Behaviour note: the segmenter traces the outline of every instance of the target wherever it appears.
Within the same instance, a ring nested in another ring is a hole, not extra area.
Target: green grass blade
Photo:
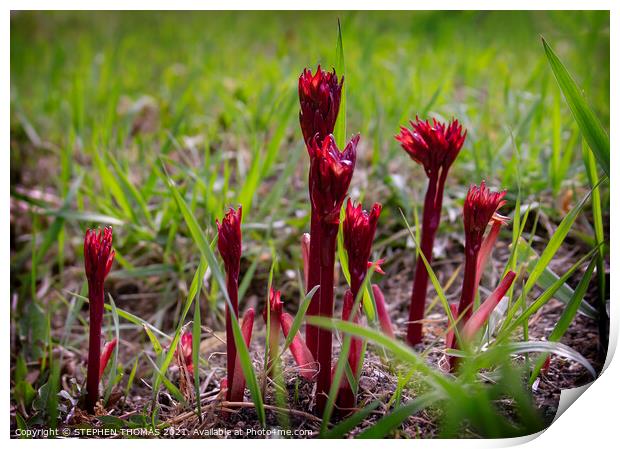
[[[201,332],[200,300],[196,300],[194,303],[194,315],[192,331],[192,359],[194,383],[197,410],[197,414],[200,421],[202,421],[200,393],[200,379],[199,370],[200,354]]]
[[[582,146],[584,163],[590,184],[592,188],[592,212],[594,224],[595,238],[595,242],[599,247],[597,262],[597,274],[599,286],[599,318],[603,320],[607,320],[606,303],[607,287],[606,283],[605,264],[605,240],[603,222],[603,215],[600,188],[598,186],[600,182],[596,167],[594,154],[588,147],[586,142],[584,141]]]
[[[351,370],[348,364],[348,357],[352,340],[352,336],[346,333],[337,362],[324,412],[323,413],[320,434],[321,436],[327,431],[327,427],[330,421],[340,387],[342,376],[346,374],[352,390],[356,395],[357,391],[357,379],[355,379]],[[358,310],[365,290],[370,283],[372,271],[370,269],[364,279],[362,286],[355,299],[352,309],[354,311]],[[352,312],[347,322],[352,323],[355,316]],[[366,353],[363,350],[362,354]],[[347,374],[347,368],[349,371]]]
[[[117,371],[118,357],[120,342],[119,320],[119,316],[112,296],[108,294],[109,299],[111,308],[113,323],[114,326],[115,336],[117,343],[114,348],[108,377],[109,378],[104,397],[104,403],[108,404],[107,403],[112,392],[112,389],[116,383]]]
[[[279,152],[280,147],[285,137],[291,117],[295,116],[293,111],[295,106],[297,103],[297,98],[295,94],[287,88],[286,93],[278,109],[279,112],[274,121],[277,125],[265,150],[265,156],[261,168],[261,178],[268,176]]]
[[[558,226],[530,273],[523,290],[522,295],[526,296],[534,286],[557,252],[571,228],[577,217],[581,212],[591,195],[591,190],[581,200],[576,206],[571,209]]]
[[[426,394],[396,408],[396,409],[379,420],[371,427],[362,432],[357,438],[364,439],[378,439],[383,438],[396,428],[401,425],[403,421],[413,414],[424,409],[437,401],[438,397],[435,393],[428,393]]]
[[[260,252],[255,257],[251,264],[246,271],[239,285],[238,295],[239,297],[239,301],[241,304],[243,300],[253,278],[256,270],[260,261]]]
[[[563,276],[556,281],[548,288],[533,302],[522,313],[518,318],[512,320],[520,306],[519,301],[512,305],[508,312],[503,326],[501,331],[498,335],[498,339],[509,337],[510,333],[518,326],[528,322],[529,317],[541,308],[545,304],[556,295],[556,293],[560,288],[575,272],[586,260],[592,256],[594,250],[591,251],[572,265]]]
[[[181,336],[181,333],[185,319],[193,302],[197,296],[203,281],[204,276],[207,268],[207,264],[204,258],[202,258],[192,280],[186,300],[173,337],[165,357],[162,362],[160,368],[160,372],[165,374],[174,357],[177,346]],[[159,376],[156,376],[154,383],[153,390],[155,394],[158,390],[161,380]]]
[[[580,281],[570,302],[565,308],[554,328],[547,340],[551,342],[558,342],[562,337],[573,321],[579,307],[587,291],[597,260],[593,259],[590,263],[586,271]],[[542,356],[537,362],[535,367],[531,375],[530,382],[532,382],[537,376],[547,356]]]
[[[340,149],[344,149],[346,142],[346,98],[347,82],[345,77],[345,81],[343,84],[341,94],[340,108],[335,127],[334,132],[337,144]],[[342,33],[340,21],[338,18],[338,32],[336,54],[336,59],[337,61],[335,69],[338,77],[344,77],[346,73]]]
[[[164,385],[170,392],[174,396],[177,401],[187,405],[186,401],[184,397],[178,388],[168,379],[166,377],[160,370],[155,362],[147,355],[147,358],[152,365],[154,370],[158,374],[158,378],[162,379]]]
[[[206,260],[209,267],[214,278],[219,285],[223,295],[227,303],[231,310],[233,309],[231,301],[228,294],[224,277],[220,269],[215,256],[204,234],[200,228],[193,214],[179,193],[171,179],[168,179],[168,186],[182,214],[189,229],[193,239],[201,253]],[[266,418],[265,411],[259,385],[251,361],[248,349],[242,336],[238,318],[233,314],[231,314],[233,333],[235,343],[242,368],[247,384],[252,396],[258,417],[261,426],[265,427],[266,423]]]
[[[47,384],[47,407],[48,423],[51,428],[56,428],[59,413],[58,406],[58,395],[60,387],[61,363],[60,356],[58,359],[54,359],[53,342],[51,335],[51,311],[47,316],[47,337],[49,361],[49,378]]]
[[[609,138],[602,125],[586,101],[581,90],[573,79],[570,74],[555,53],[543,38],[542,41],[546,55],[555,77],[574,117],[585,139],[594,153],[599,164],[608,176],[610,176],[610,143]]]
[[[408,222],[402,210],[400,210],[401,215],[406,225],[411,237],[414,241],[417,254],[423,262],[428,273],[431,281],[443,306],[445,312],[449,320],[449,326],[446,332],[452,330],[454,331],[454,335],[458,342],[460,347],[463,347],[459,331],[456,325],[459,317],[455,320],[451,313],[448,300],[439,281],[430,264],[421,249],[415,234]]]
[[[588,360],[578,352],[567,346],[559,342],[543,341],[528,341],[526,342],[514,342],[495,347],[493,351],[481,352],[481,356],[478,360],[482,360],[486,357],[491,358],[495,356],[494,351],[498,351],[504,353],[517,354],[540,353],[551,353],[574,361],[586,368],[593,378],[596,379],[596,372]]]
[[[163,349],[160,343],[149,327],[145,326],[143,326],[144,329],[147,335],[155,353],[158,358],[162,353]]]
[[[36,254],[35,264],[42,260],[52,244],[56,242],[60,233],[63,228],[66,216],[61,215],[68,211],[71,203],[74,199],[81,184],[83,179],[83,172],[73,182],[64,200],[62,205],[58,211],[52,224],[47,230],[45,234],[42,242],[38,247]]]
[[[336,425],[330,430],[325,432],[322,436],[322,438],[334,439],[341,438],[360,424],[375,410],[381,405],[381,401],[373,401],[362,409]]]
[[[109,215],[85,211],[61,210],[51,210],[43,212],[46,215],[53,216],[58,218],[71,220],[91,223],[108,224],[114,226],[120,226],[125,224],[124,221],[116,217]]]
[[[396,359],[410,365],[418,371],[420,375],[428,377],[427,381],[440,392],[448,396],[452,393],[457,392],[459,388],[449,379],[429,366],[423,357],[414,351],[405,343],[395,339],[392,339],[379,331],[361,326],[350,322],[318,316],[309,316],[307,320],[309,324],[325,328],[337,330],[350,335],[371,341],[393,353]]]
[[[129,312],[123,310],[117,307],[116,309],[119,316],[124,319],[141,328],[146,327],[163,337],[167,339],[171,339],[168,335],[160,330],[156,327],[146,321],[135,315]],[[89,302],[88,298],[82,295],[68,291],[64,291],[69,295],[77,297],[87,302]],[[110,304],[104,304],[104,308],[109,311],[113,310],[112,309]]]
[[[520,239],[517,245],[518,251],[516,259],[524,263],[525,268],[529,273],[533,270],[539,258],[538,254],[530,245],[527,241]],[[552,270],[546,266],[536,282],[539,287],[546,290],[556,286],[555,284],[560,277]],[[570,302],[574,294],[573,290],[566,282],[555,289],[554,297],[566,304]],[[580,306],[579,310],[583,315],[596,320],[598,314],[596,309],[588,303],[583,302]]]
[[[288,335],[285,341],[281,354],[283,354],[289,347],[292,343],[304,320],[307,310],[314,295],[320,286],[316,285],[316,286],[306,294],[298,309],[298,311],[295,316]]]
[[[126,198],[130,198],[133,203],[137,206],[140,213],[150,228],[154,228],[154,226],[152,218],[145,200],[140,192],[129,179],[120,165],[112,155],[109,152],[107,157],[113,166],[120,180],[120,186]]]
[[[129,391],[130,392],[133,385],[133,383],[137,370],[139,362],[139,355],[135,360],[129,376],[127,382],[127,383],[124,394],[124,395],[126,399],[129,395]]]

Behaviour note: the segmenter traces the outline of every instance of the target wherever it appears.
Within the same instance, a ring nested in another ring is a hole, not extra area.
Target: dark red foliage
[[[424,204],[420,248],[422,253],[430,264],[432,261],[433,249],[435,235],[440,222],[444,187],[448,172],[450,167],[460,152],[466,136],[459,122],[455,120],[446,125],[433,119],[432,124],[428,121],[423,121],[416,117],[416,121],[411,121],[411,129],[401,126],[401,132],[395,137],[413,160],[422,165],[429,180]],[[407,336],[409,344],[414,345],[421,342],[422,334],[422,326],[421,321],[424,316],[428,283],[428,274],[422,259],[418,256],[412,291]]]
[[[107,227],[102,231],[87,230],[84,241],[84,249],[85,271],[88,283],[89,311],[90,320],[89,339],[89,352],[87,374],[87,388],[86,407],[89,412],[93,414],[99,395],[99,387],[101,367],[101,330],[104,308],[104,281],[111,268],[115,254],[112,248],[112,227]]]
[[[493,192],[487,188],[483,180],[478,188],[475,184],[471,185],[464,202],[463,215],[466,243],[466,247],[471,251],[477,251],[480,249],[485,231],[494,214],[505,202],[503,199],[507,191]]]
[[[332,318],[334,306],[333,298],[335,253],[340,211],[351,181],[356,159],[356,151],[359,135],[352,138],[342,153],[338,148],[332,135],[328,135],[320,144],[316,138],[311,140],[308,149],[310,156],[309,190],[312,207],[308,290],[320,284],[319,294],[313,297],[307,315],[319,315]],[[319,371],[317,391],[317,408],[322,411],[331,383],[331,362],[332,332],[325,329],[317,329],[313,326],[306,326],[307,346],[320,367],[328,367]]]
[[[101,379],[113,352],[118,342],[119,341],[115,338],[104,345],[104,347],[100,357],[99,380]]]
[[[378,319],[382,330],[385,334],[392,338],[395,338],[392,322],[388,312],[387,307],[383,293],[377,284],[373,284],[372,288],[376,306]]]
[[[471,186],[465,199],[463,210],[463,215],[465,235],[465,266],[462,291],[458,311],[458,315],[463,317],[464,323],[470,318],[480,276],[477,271],[481,268],[478,259],[483,241],[485,231],[489,223],[496,212],[505,202],[503,198],[507,192],[491,192],[482,180],[480,187],[475,185]]]
[[[189,331],[185,331],[181,336],[179,344],[177,351],[183,358],[185,365],[190,373],[193,374],[193,334]]]
[[[267,307],[269,307],[270,319],[271,320],[275,318],[277,319],[281,316],[282,312],[283,304],[281,300],[281,292],[272,288],[270,289],[269,300],[267,304],[266,302],[263,312],[263,317],[266,324],[268,316],[267,315],[268,311]]]
[[[356,150],[359,139],[359,135],[352,138],[342,152],[338,149],[333,135],[329,135],[321,143],[316,139],[312,139],[308,148],[311,158],[311,163],[309,175],[309,191],[314,213],[323,221],[333,223],[338,223],[340,209],[345,198],[352,178],[356,160]]]
[[[382,208],[381,204],[375,203],[370,212],[363,210],[361,204],[355,206],[349,198],[347,203],[345,217],[343,223],[343,229],[344,245],[348,255],[348,266],[351,277],[351,290],[355,298],[359,291],[367,272],[371,249],[378,221]]]
[[[236,212],[232,207],[227,212],[221,223],[216,220],[218,231],[218,249],[224,262],[227,278],[227,290],[232,306],[233,310],[231,311],[227,303],[226,308],[226,329],[227,351],[227,383],[230,387],[227,391],[227,398],[230,402],[233,394],[237,394],[238,390],[234,387],[240,384],[235,382],[234,378],[238,370],[235,369],[235,363],[237,352],[232,327],[231,312],[238,318],[238,282],[242,244],[241,229],[242,209],[241,205]]]
[[[85,270],[89,286],[97,288],[103,288],[104,281],[111,268],[115,252],[112,248],[112,227],[106,227],[103,231],[99,229],[98,231],[88,229],[85,236],[84,245],[84,250]]]
[[[242,212],[242,207],[240,206],[236,211],[232,208],[227,212],[221,223],[216,220],[218,232],[218,240],[217,245],[221,256],[224,261],[226,272],[228,276],[238,279],[242,246],[241,230]]]
[[[401,132],[395,137],[412,159],[423,166],[428,177],[442,169],[446,172],[458,155],[466,137],[466,131],[464,132],[458,120],[454,120],[447,125],[433,120],[431,125],[428,120],[423,121],[416,117],[416,121],[411,121],[411,129],[401,126]]]
[[[298,89],[301,109],[299,115],[300,123],[305,143],[318,136],[320,143],[326,137],[333,132],[338,115],[344,78],[339,81],[335,71],[329,72],[322,71],[319,65],[314,76],[311,71],[305,68],[299,79]]]

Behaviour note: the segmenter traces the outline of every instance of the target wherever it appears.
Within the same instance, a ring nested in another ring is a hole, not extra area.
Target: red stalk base
[[[235,365],[237,352],[235,343],[229,306],[226,304],[226,333],[227,355],[227,383],[228,387],[227,394],[227,400],[232,402],[232,386],[234,385]],[[227,289],[229,297],[233,307],[233,312],[237,318],[238,316],[238,280],[227,275]]]
[[[330,319],[333,315],[333,307],[334,267],[335,259],[336,241],[338,230],[338,224],[324,223],[321,230],[321,255],[320,288],[319,292],[320,294],[319,315]],[[331,330],[327,329],[319,329],[318,336],[318,355],[315,359],[319,365],[316,399],[317,409],[321,414],[324,410],[331,385],[332,336]]]
[[[321,224],[313,209],[312,213],[310,240],[309,269],[307,283],[307,292],[311,291],[316,285],[320,285],[321,281]],[[318,339],[319,331],[318,327],[310,325],[306,325],[306,344],[315,361],[318,360]],[[314,316],[319,315],[320,303],[320,288],[311,300],[307,313],[308,316]]]
[[[477,267],[478,251],[476,251],[466,248],[466,255],[464,277],[462,291],[458,311],[458,317],[461,317],[458,327],[460,328],[470,319],[472,312],[474,299],[476,294],[478,285],[476,283],[477,277]]]
[[[421,251],[430,265],[432,262],[433,250],[435,235],[440,221],[445,177],[443,173],[438,183],[438,175],[434,174],[430,177],[425,199],[423,215],[421,243]],[[429,275],[422,258],[419,255],[416,262],[416,270],[413,285],[411,298],[408,329],[407,330],[407,341],[412,347],[422,342],[422,325],[421,321],[424,317]]]
[[[99,392],[101,345],[101,330],[103,314],[104,294],[103,289],[93,289],[89,285],[89,309],[90,321],[89,325],[90,329],[89,334],[89,352],[87,370],[87,387],[86,408],[89,413],[94,414],[95,410],[95,406],[99,398]]]

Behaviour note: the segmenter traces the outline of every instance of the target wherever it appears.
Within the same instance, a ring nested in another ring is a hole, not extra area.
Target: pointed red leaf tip
[[[301,127],[305,143],[317,136],[321,143],[328,135],[333,133],[340,106],[342,88],[344,77],[339,82],[334,68],[331,72],[323,71],[319,65],[314,76],[310,69],[304,69],[299,78],[298,89],[301,109],[299,116]]]
[[[493,192],[487,188],[483,180],[478,188],[475,184],[471,185],[465,199],[463,210],[463,216],[466,241],[466,248],[473,253],[477,253],[480,250],[484,233],[488,224],[498,209],[505,204],[504,197],[507,191]]]
[[[251,340],[252,333],[255,315],[255,312],[253,308],[249,308],[243,316],[241,324],[241,329],[242,335],[246,345],[249,347]]]
[[[344,246],[348,255],[348,260],[349,270],[351,277],[351,289],[353,294],[356,295],[367,273],[372,244],[378,221],[382,208],[381,204],[375,203],[370,212],[363,210],[361,204],[356,205],[349,199],[347,203],[343,225]]]
[[[374,266],[374,271],[379,274],[384,275],[386,274],[382,268],[381,266],[385,261],[385,259],[381,258],[383,259],[378,259],[376,262],[368,261],[367,266],[368,270],[369,269]]]
[[[383,332],[388,336],[392,338],[395,337],[392,323],[387,310],[387,307],[384,296],[381,290],[377,284],[373,284],[372,286],[375,303],[380,326]]]
[[[317,365],[308,347],[298,331],[295,336],[289,348],[298,367],[301,375],[308,380],[313,381],[317,371]],[[281,316],[281,327],[285,338],[288,338],[294,319],[290,314],[283,312]]]
[[[309,259],[310,257],[310,233],[304,233],[301,238],[301,251],[303,264],[304,278],[306,289],[308,288],[309,265],[310,265]]]
[[[113,340],[105,344],[100,358],[99,373],[99,381],[101,381],[103,374],[113,352],[117,344],[117,340],[115,337]]]
[[[282,314],[283,304],[281,300],[281,292],[272,288],[270,289],[269,300],[267,304],[266,302],[263,312],[263,317],[266,324],[267,320],[267,307],[269,307],[270,313],[270,318],[274,320],[274,317],[279,318]]]
[[[237,354],[233,378],[229,400],[232,402],[241,402],[243,399],[246,381],[238,354]],[[249,308],[244,315],[241,322],[241,331],[245,344],[249,348],[251,340],[252,332],[254,321],[255,313],[253,308]]]
[[[471,340],[487,321],[492,312],[502,299],[514,281],[516,275],[513,271],[509,271],[504,277],[498,286],[480,306],[464,325],[461,334],[464,340]]]
[[[352,138],[342,152],[338,149],[333,136],[329,135],[321,143],[315,138],[310,140],[310,144],[308,148],[311,158],[309,177],[309,189],[312,205],[321,220],[331,223],[338,223],[340,211],[351,181],[356,160],[356,151],[359,140],[359,135]]]
[[[467,132],[456,119],[446,125],[433,119],[431,124],[428,120],[422,121],[416,115],[416,120],[411,122],[411,129],[401,126],[401,131],[395,138],[412,159],[423,166],[426,173],[430,178],[432,172],[437,173],[441,167],[446,172],[459,154],[466,137]]]
[[[184,360],[186,366],[189,372],[193,374],[193,334],[189,331],[185,331],[181,336],[179,344],[177,348]]]
[[[216,223],[218,230],[218,241],[217,245],[221,256],[224,261],[227,274],[232,277],[238,278],[242,246],[241,228],[242,212],[242,208],[240,205],[237,210],[230,208],[223,218],[221,223],[216,219]]]
[[[85,271],[89,284],[96,288],[103,288],[103,283],[111,268],[115,254],[115,252],[112,248],[113,233],[111,227],[106,227],[102,230],[100,229],[96,231],[89,228],[86,232],[84,242],[84,249]]]

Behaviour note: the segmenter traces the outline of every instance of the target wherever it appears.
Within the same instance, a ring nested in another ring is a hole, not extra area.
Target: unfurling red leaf
[[[115,337],[113,340],[105,344],[100,358],[99,377],[100,382],[103,374],[111,356],[117,344],[117,340]]]
[[[516,275],[513,271],[509,271],[502,280],[498,286],[469,319],[463,327],[462,332],[463,338],[466,340],[473,338],[475,335],[487,321],[490,315],[497,305],[505,295],[512,284]]]
[[[373,283],[372,287],[380,326],[384,333],[390,337],[394,338],[393,326],[387,310],[384,296],[381,290],[378,285],[374,284]]]
[[[297,365],[298,365],[300,374],[305,378],[312,381],[316,373],[317,369],[315,361],[311,353],[303,339],[298,332],[294,338],[289,348]],[[293,317],[284,311],[281,316],[281,323],[283,334],[287,339],[293,323]]]

